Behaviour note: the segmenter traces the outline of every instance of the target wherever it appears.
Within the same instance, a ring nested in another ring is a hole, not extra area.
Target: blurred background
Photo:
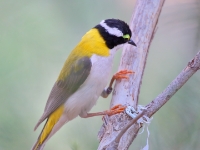
[[[46,0],[42,1],[36,0],[32,1],[28,0],[1,0],[0,3],[0,107],[0,150],[25,150],[30,149],[36,140],[42,128],[43,124],[33,133],[33,128],[42,114],[50,91],[60,71],[65,60],[70,52],[88,30],[98,24],[101,20],[109,18],[119,18],[129,23],[135,4],[135,0],[109,0],[94,1]],[[200,0],[166,0],[158,25],[158,29],[151,46],[149,54],[141,90],[139,103],[145,105],[155,98],[158,94],[164,90],[167,86],[180,72],[200,49]],[[200,150],[200,73],[198,72],[176,93],[166,105],[155,114],[149,128],[150,132],[149,145],[151,150]],[[61,130],[50,139],[46,146],[46,150],[95,150],[98,146],[97,134],[102,124],[101,116],[87,119],[82,119],[78,117],[64,126]],[[147,135],[145,131],[134,141],[130,149],[138,150],[145,146]],[[101,111],[109,108],[109,104],[111,97],[104,99],[100,98],[97,104],[91,112]],[[115,58],[113,73],[117,71],[121,53],[120,50]]]

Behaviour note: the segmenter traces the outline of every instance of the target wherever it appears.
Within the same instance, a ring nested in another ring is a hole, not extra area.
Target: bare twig
[[[170,84],[165,90],[154,99],[151,103],[146,106],[146,110],[147,109],[144,115],[146,115],[149,117],[150,117],[160,109],[175,93],[183,86],[196,71],[200,69],[200,50],[195,56],[182,71]],[[138,132],[140,128],[141,127],[136,124],[134,124],[134,128],[132,125],[132,128],[134,133],[138,133]]]
[[[147,108],[147,116],[151,117],[154,113],[158,111],[171,97],[184,85],[187,81],[196,71],[200,69],[200,50],[196,55],[188,64],[185,69],[183,69],[181,73],[175,78],[165,90],[154,99],[151,103],[146,106]]]
[[[132,120],[125,126],[127,127],[124,127],[115,139],[115,142],[118,143],[119,143],[120,140],[123,135],[132,125],[136,123],[138,119],[139,119],[145,114],[146,110],[144,110],[139,114]]]
[[[136,118],[135,118],[129,122],[126,126],[126,127],[123,128],[120,133],[116,136],[115,140],[113,140],[113,141],[108,144],[110,145],[106,145],[101,149],[112,150],[117,150],[118,148],[119,143],[121,138],[123,135],[130,127],[131,126],[136,123],[138,119],[139,119],[143,116],[146,111],[145,109],[144,111],[137,115]]]
[[[151,103],[146,106],[146,111],[144,115],[146,115],[149,117],[150,117],[155,113],[176,93],[189,79],[195,72],[200,69],[200,50],[195,56],[182,71],[170,84],[165,90],[154,99]],[[131,126],[133,133],[138,133],[138,132],[140,128],[141,127],[136,124],[132,125],[134,126]]]
[[[118,147],[119,142],[124,133],[131,127],[133,133],[136,133],[134,137],[136,137],[137,134],[140,128],[140,127],[136,122],[138,119],[144,115],[146,115],[149,117],[150,117],[155,113],[177,92],[189,79],[195,72],[200,69],[200,50],[195,56],[182,71],[170,84],[165,90],[154,99],[151,103],[146,106],[146,110],[141,113],[134,119],[127,124],[120,132],[116,137],[114,141],[112,141],[108,146],[107,144],[104,148],[107,150],[111,150],[122,149]]]

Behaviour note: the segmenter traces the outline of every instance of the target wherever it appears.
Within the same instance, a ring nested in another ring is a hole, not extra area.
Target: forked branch
[[[139,93],[141,84],[150,44],[152,40],[156,29],[156,25],[165,0],[137,0],[136,6],[131,22],[130,27],[133,33],[133,38],[138,46],[137,48],[132,48],[128,46],[124,48],[119,68],[119,70],[127,69],[128,70],[132,70],[136,72],[133,76],[131,76],[129,81],[125,81],[117,82],[114,89],[111,103],[111,107],[118,104],[127,105],[125,106],[132,105],[136,110],[138,105]],[[100,142],[98,150],[127,150],[137,135],[139,130],[142,126],[135,122],[143,115],[150,117],[155,113],[177,92],[187,81],[200,67],[200,52],[198,52],[195,57],[191,60],[183,71],[171,82],[169,86],[150,103],[146,106],[146,110],[141,113],[134,119],[131,118],[124,113],[118,114],[110,117],[106,116],[105,117],[104,123],[98,135]]]

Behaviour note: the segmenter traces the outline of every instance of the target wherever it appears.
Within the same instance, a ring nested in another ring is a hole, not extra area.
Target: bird
[[[32,150],[42,150],[49,139],[65,124],[78,116],[85,118],[96,116],[105,115],[112,115],[123,111],[125,107],[119,104],[120,105],[115,106],[109,110],[95,113],[88,113],[91,109],[96,103],[97,99],[101,96],[105,98],[112,92],[112,85],[114,80],[123,79],[128,79],[127,75],[135,72],[128,70],[122,70],[114,74],[107,89],[106,86],[108,84],[112,69],[113,59],[116,52],[119,49],[125,44],[130,44],[136,46],[135,42],[131,38],[132,34],[128,24],[121,20],[117,19],[105,19],[88,31],[82,38],[75,48],[72,50],[64,64],[62,69],[56,81],[53,86],[48,98],[43,114],[36,125],[33,131],[35,131],[42,122],[46,120],[46,122],[35,144],[33,145]]]

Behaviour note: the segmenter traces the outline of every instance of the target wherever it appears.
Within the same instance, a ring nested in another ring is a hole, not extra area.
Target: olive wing
[[[44,112],[42,116],[36,125],[34,129],[35,131],[39,125],[47,118],[60,106],[65,103],[70,96],[75,92],[78,90],[78,89],[84,82],[87,78],[89,76],[92,65],[91,61],[89,57],[84,57],[82,58],[77,59],[70,65],[66,65],[68,66],[70,71],[68,72],[66,77],[57,81],[54,85],[51,91],[47,102],[45,108]]]

